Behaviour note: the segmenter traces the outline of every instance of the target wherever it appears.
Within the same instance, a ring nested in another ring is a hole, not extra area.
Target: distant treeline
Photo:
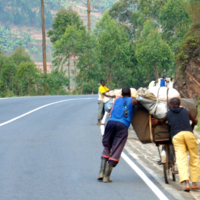
[[[10,0],[8,1],[4,0],[0,0],[0,22],[4,24],[6,28],[9,28],[13,24],[17,26],[28,26],[41,28],[41,0]],[[79,0],[75,0],[74,2],[70,2],[63,0],[45,0],[45,21],[46,27],[48,30],[51,26],[51,25],[53,18],[51,11],[57,11],[62,7],[68,7],[71,5],[75,5],[80,4],[86,7],[87,7],[87,1]],[[91,8],[95,8],[96,9],[100,12],[102,12],[111,7],[114,2],[114,0],[109,0],[105,1],[93,0],[95,1],[91,1]]]
[[[17,26],[24,26],[41,27],[41,1],[39,0],[11,0],[7,1],[3,0],[0,0],[0,22],[4,24],[8,29],[12,23],[13,24]],[[59,0],[49,0],[45,1],[45,7],[46,27],[47,29],[51,27],[51,23],[53,18],[51,12],[49,11],[53,10],[57,10],[61,7],[60,6]]]
[[[36,53],[38,50],[38,49],[34,44],[35,41],[34,40],[31,36],[31,35],[25,32],[21,31],[17,31],[6,29],[5,27],[1,26],[0,27],[0,47],[1,51],[5,52],[6,53],[10,53],[12,52],[20,45],[25,48],[30,50],[29,51],[32,53]]]
[[[75,85],[75,89],[77,93],[96,93],[98,90],[98,84],[101,79],[105,79],[108,87],[112,89],[127,86],[136,88],[148,86],[149,82],[157,79],[162,76],[170,76],[175,77],[175,72],[178,68],[177,61],[183,61],[183,66],[187,61],[188,53],[194,50],[190,48],[187,54],[183,50],[186,40],[192,45],[196,45],[193,40],[186,38],[187,34],[192,31],[191,27],[199,15],[195,14],[191,8],[195,8],[197,14],[200,7],[197,0],[151,0],[119,0],[110,9],[105,12],[100,20],[96,25],[94,30],[90,36],[77,12],[71,9],[61,9],[57,14],[52,23],[52,29],[47,32],[50,38],[54,48],[53,59],[54,67],[61,70],[63,65],[69,65],[71,59],[73,59],[75,67],[74,73]]]
[[[0,51],[0,97],[5,97],[35,95],[44,95],[44,88],[46,88],[46,94],[49,95],[67,94],[66,88],[69,82],[65,72],[61,70],[54,70],[50,73],[45,76],[41,70],[39,70],[31,59],[30,56],[22,46],[20,46],[10,55],[6,55]]]

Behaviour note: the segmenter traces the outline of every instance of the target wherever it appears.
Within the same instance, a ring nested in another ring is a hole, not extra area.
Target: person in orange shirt
[[[98,95],[99,95],[98,102],[99,107],[98,114],[98,120],[97,125],[104,125],[101,122],[101,120],[103,117],[105,111],[104,109],[104,105],[103,100],[104,96],[111,98],[115,98],[115,95],[111,96],[106,94],[106,92],[110,91],[109,90],[105,85],[105,81],[103,80],[100,81],[101,84],[99,88]]]

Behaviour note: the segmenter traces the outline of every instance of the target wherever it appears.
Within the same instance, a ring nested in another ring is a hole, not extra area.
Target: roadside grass
[[[200,132],[200,102],[198,102],[198,106],[197,110],[198,108],[198,113],[197,118],[198,116],[198,122],[196,131]]]

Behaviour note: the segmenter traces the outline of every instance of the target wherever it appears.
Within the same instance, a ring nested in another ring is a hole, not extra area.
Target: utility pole
[[[46,76],[47,72],[46,59],[46,41],[45,26],[45,16],[44,12],[45,14],[44,9],[44,0],[41,0],[41,9],[42,25],[42,35],[43,43],[42,41],[43,53],[43,69],[45,80],[44,95],[46,95]]]
[[[87,8],[88,18],[88,31],[90,36],[91,31],[91,27],[90,24],[91,20],[90,17],[91,9],[90,4],[90,0],[87,0],[87,4],[88,10]]]

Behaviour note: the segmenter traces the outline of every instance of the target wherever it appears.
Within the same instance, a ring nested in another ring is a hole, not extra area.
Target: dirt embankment
[[[181,53],[177,56],[177,60],[176,81],[174,85],[180,92],[182,96],[182,97],[189,98],[195,98],[196,100],[200,100],[200,23],[199,23],[192,25],[190,30],[189,32],[184,39],[184,40],[181,45],[180,52]]]
[[[184,70],[177,69],[176,78],[175,86],[181,94],[182,97],[187,98],[193,98],[199,100],[200,100],[200,57],[199,60],[195,59],[192,59],[189,63]]]

